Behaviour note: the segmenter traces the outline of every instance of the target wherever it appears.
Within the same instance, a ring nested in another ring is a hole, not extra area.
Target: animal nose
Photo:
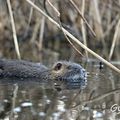
[[[86,85],[86,78],[84,77],[80,77],[82,76],[76,77],[76,76],[73,78],[68,80],[66,84],[68,89],[81,89],[85,87]]]

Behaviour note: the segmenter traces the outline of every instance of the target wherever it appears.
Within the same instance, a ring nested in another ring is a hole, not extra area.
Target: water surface
[[[20,80],[23,82],[18,82],[18,84],[14,84],[5,82],[4,84],[0,83],[0,118],[3,119],[9,118],[13,118],[16,120],[70,120],[88,120],[86,119],[95,120],[93,119],[99,120],[118,119],[120,119],[120,116],[118,108],[120,105],[120,83],[119,74],[113,71],[109,68],[104,65],[100,66],[101,65],[99,61],[91,61],[86,64],[87,63],[83,63],[83,65],[86,69],[88,72],[88,78],[87,76],[88,82],[86,88],[82,90],[78,89],[56,89],[52,83],[41,84],[36,82],[31,82],[28,80]],[[114,110],[112,110],[112,105],[114,108]],[[116,66],[119,67],[119,65]],[[115,107],[113,106],[116,105]]]

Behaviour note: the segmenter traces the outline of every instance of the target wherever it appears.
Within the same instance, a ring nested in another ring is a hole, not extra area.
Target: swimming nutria
[[[36,79],[40,79],[37,81],[41,82],[42,81],[46,82],[49,81],[53,81],[54,83],[59,82],[63,84],[67,87],[65,88],[74,88],[72,89],[84,88],[86,85],[86,73],[85,69],[84,69],[78,64],[71,62],[63,61],[59,61],[54,64],[51,68],[47,68],[47,67],[39,63],[35,63],[22,60],[7,60],[4,59],[0,60],[0,77],[1,79],[6,78],[11,78],[9,79],[17,78],[15,79],[21,78],[26,80],[26,78],[32,79],[32,78]],[[17,83],[17,79],[15,82]]]

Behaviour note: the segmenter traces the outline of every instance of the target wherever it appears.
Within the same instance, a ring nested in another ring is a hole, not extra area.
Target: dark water
[[[87,63],[83,63],[83,65],[86,69],[88,72],[88,78],[87,76],[88,82],[86,88],[82,90],[76,89],[77,90],[71,89],[69,90],[65,89],[58,91],[59,90],[53,87],[51,83],[44,84],[40,84],[32,82],[32,83],[28,81],[16,84],[11,84],[3,83],[5,84],[0,84],[0,119],[4,119],[6,120],[10,119],[19,120],[119,120],[120,118],[120,75],[113,71],[109,68],[104,65],[102,65],[97,61],[91,61]],[[119,67],[119,65],[116,66]]]

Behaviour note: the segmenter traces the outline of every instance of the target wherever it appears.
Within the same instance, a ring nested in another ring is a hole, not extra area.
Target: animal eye
[[[57,63],[55,67],[54,66],[54,70],[56,70],[56,71],[61,69],[62,65],[61,63]]]

